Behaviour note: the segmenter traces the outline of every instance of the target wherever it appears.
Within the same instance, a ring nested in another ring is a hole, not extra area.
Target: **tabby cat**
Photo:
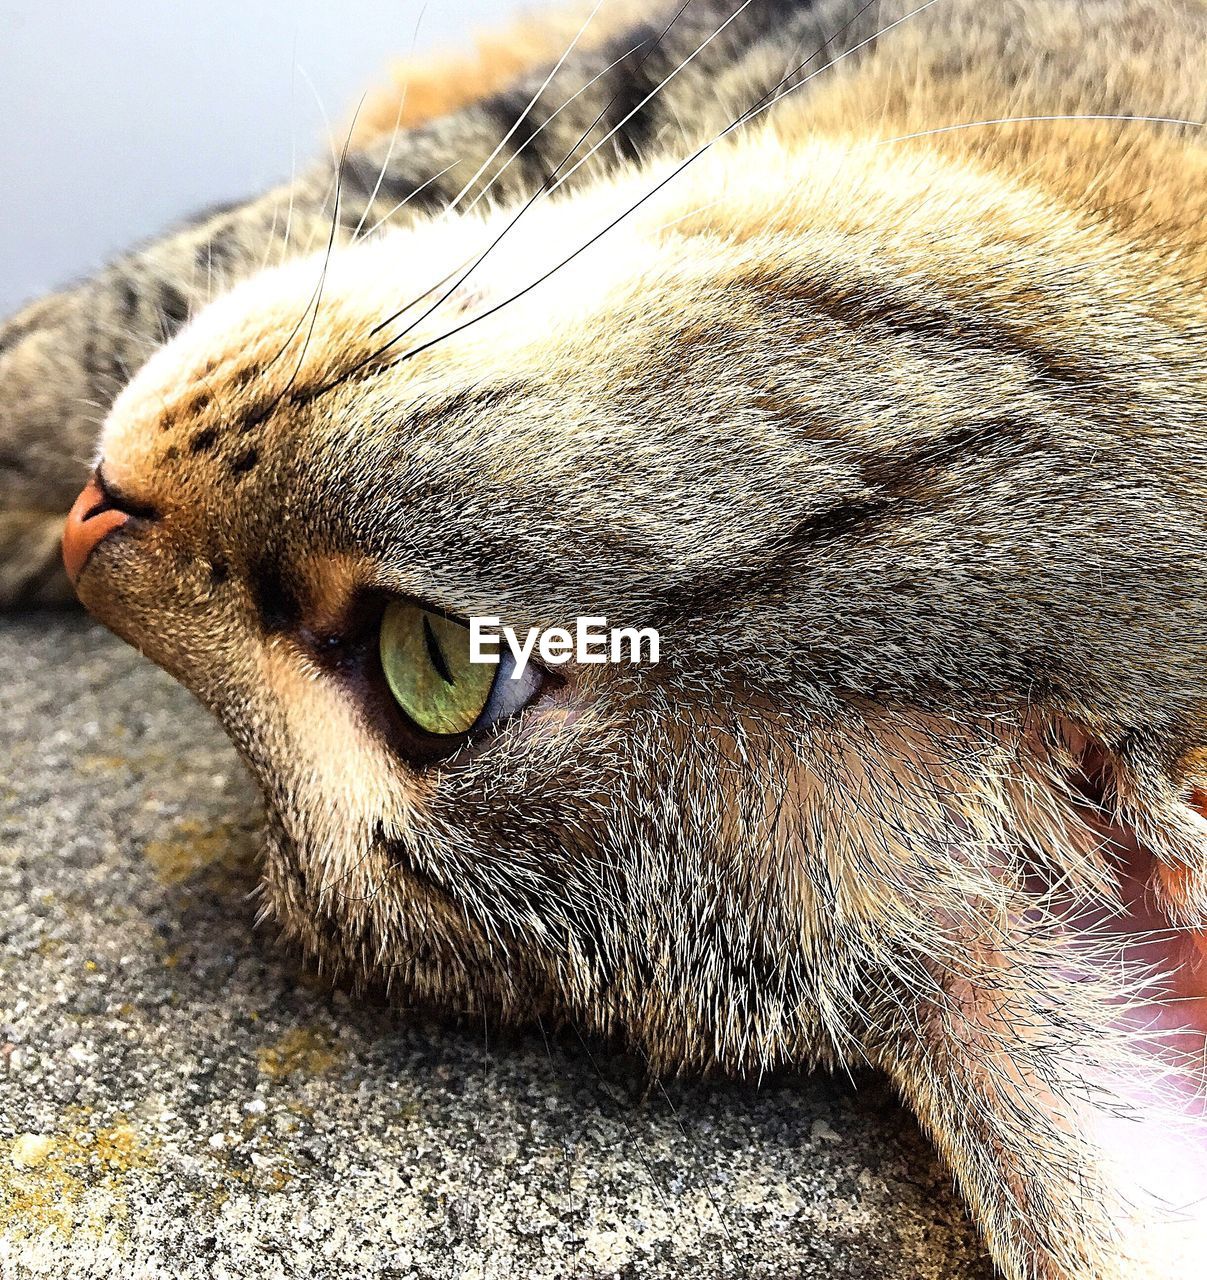
[[[664,11],[613,1],[496,39],[476,60],[400,69],[398,86],[365,105],[338,158],[247,204],[211,213],[14,317],[0,333],[0,592],[9,607],[61,596],[56,544],[93,440],[92,404],[107,408],[91,480],[66,524],[65,560],[86,607],[194,691],[219,716],[263,788],[269,812],[264,891],[271,911],[328,969],[422,998],[520,1020],[540,1014],[637,1044],[659,1071],[873,1063],[890,1075],[950,1164],[998,1265],[1008,1278],[1197,1277],[1207,1268],[1207,469],[1207,150],[1207,9],[1197,0],[692,1]],[[565,626],[584,615],[661,632],[660,664],[532,667],[526,680],[466,660],[467,618],[486,614],[519,628]]]

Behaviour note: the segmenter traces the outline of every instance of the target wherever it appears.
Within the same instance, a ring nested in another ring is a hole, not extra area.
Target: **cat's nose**
[[[93,550],[109,534],[129,520],[129,513],[116,507],[105,493],[94,475],[77,498],[67,518],[62,541],[63,560],[68,574],[74,584]]]

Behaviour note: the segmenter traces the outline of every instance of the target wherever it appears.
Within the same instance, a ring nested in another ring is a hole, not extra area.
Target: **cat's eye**
[[[518,679],[511,679],[515,667],[508,656],[502,656],[498,665],[470,661],[470,634],[467,625],[414,603],[394,600],[385,607],[379,631],[379,657],[386,684],[401,713],[420,734],[449,743],[451,749],[474,732],[491,727],[522,709],[537,691],[542,680],[536,668],[529,665]]]

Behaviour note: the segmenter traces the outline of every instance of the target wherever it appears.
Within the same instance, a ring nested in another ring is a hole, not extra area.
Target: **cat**
[[[98,618],[184,682],[221,720],[265,792],[265,907],[332,973],[511,1020],[548,1017],[636,1044],[658,1072],[872,1064],[888,1074],[950,1165],[997,1265],[1010,1279],[1200,1275],[1207,1258],[1207,1096],[1201,1083],[1207,1015],[1207,554],[1206,164],[1207,8],[1190,0],[918,4],[695,0],[643,18],[633,5],[555,20],[556,40],[501,37],[480,62],[404,69],[399,88],[366,105],[338,161],[248,204],[207,215],[19,315],[0,332],[4,601],[11,606],[61,597],[51,557],[93,428],[82,401],[108,407],[88,482],[67,520],[63,551],[76,592]],[[464,660],[471,616],[539,630],[601,616],[661,634],[658,665],[567,665],[518,681]]]

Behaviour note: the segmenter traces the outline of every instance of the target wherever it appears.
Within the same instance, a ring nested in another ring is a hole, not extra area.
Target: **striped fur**
[[[499,157],[519,156],[478,209],[440,216],[545,79],[540,69],[451,112],[416,123],[398,142],[371,129],[340,167],[183,229],[12,321],[0,339],[0,411],[13,457],[1,497],[17,540],[44,538],[71,480],[39,441],[86,438],[66,395],[104,399],[141,364],[111,408],[99,447],[107,481],[145,516],[84,570],[79,591],[99,617],[190,686],[221,718],[264,789],[269,812],[265,907],[330,970],[427,1000],[519,1019],[539,1014],[635,1042],[656,1067],[733,1071],[871,1061],[888,1071],[946,1155],[1002,1270],[1014,1280],[1200,1274],[1207,1235],[1163,1221],[1111,1141],[1112,1108],[1166,1115],[1130,1093],[1148,1068],[1117,1026],[1119,1003],[1143,1004],[1142,981],[1111,964],[1108,916],[1132,860],[1154,871],[1142,897],[1179,932],[1207,926],[1207,670],[1207,393],[1203,134],[1182,122],[1206,116],[1207,10],[1190,0],[855,5],[756,0],[642,109],[627,115],[730,14],[718,3],[691,4],[660,42],[658,18],[575,50]],[[385,591],[462,615],[503,613],[516,626],[563,624],[578,613],[662,629],[664,662],[649,671],[572,668],[565,683],[453,765],[417,768],[394,752],[356,673],[364,608]],[[792,94],[679,173],[675,165],[806,60]],[[598,117],[590,139],[618,130],[560,191],[515,214]],[[4,560],[8,600],[55,591],[33,552]],[[362,215],[374,220],[446,165],[383,233],[348,244]],[[211,255],[229,291],[202,307],[197,263]],[[288,247],[279,216],[289,194],[296,210]],[[1164,123],[1051,116],[1162,116]]]

